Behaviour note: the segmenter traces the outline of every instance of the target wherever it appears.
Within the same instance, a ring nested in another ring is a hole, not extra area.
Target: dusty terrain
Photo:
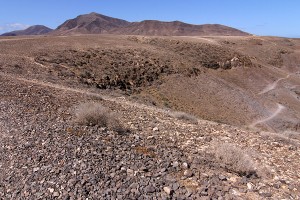
[[[0,79],[1,83],[0,96],[0,149],[0,196],[5,199],[42,199],[46,198],[71,199],[144,199],[148,198],[159,199],[298,199],[300,194],[299,131],[300,108],[299,104],[300,84],[299,64],[300,40],[294,39],[249,36],[245,37],[160,37],[89,35],[90,36],[5,37],[0,39]],[[98,102],[116,112],[121,123],[130,130],[121,134],[104,127],[79,125],[74,122],[74,109],[79,103],[88,101]],[[240,156],[250,162],[254,167],[253,171],[240,172],[217,158],[218,149],[224,142],[245,150]],[[197,116],[199,120],[182,120],[172,114],[174,110],[181,111]]]

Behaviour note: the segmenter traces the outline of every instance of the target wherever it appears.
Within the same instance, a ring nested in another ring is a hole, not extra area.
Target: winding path
[[[258,124],[264,123],[269,121],[273,119],[282,112],[285,108],[284,106],[278,103],[277,102],[277,107],[276,111],[269,116],[265,118],[258,120],[254,121],[250,126],[250,127],[254,127]]]
[[[279,115],[285,108],[284,106],[278,103],[277,104],[277,108],[275,112],[269,116],[265,118],[258,120],[254,121],[250,126],[250,127],[254,127],[258,124],[264,123],[269,121],[273,119]],[[266,93],[276,88],[279,82],[283,80],[287,79],[293,74],[299,74],[299,70],[298,72],[288,74],[286,77],[282,78],[280,78],[274,82],[268,85],[259,93],[257,94],[261,95]]]
[[[288,79],[291,75],[292,74],[288,74],[285,78],[281,78],[272,83],[268,85],[259,93],[258,94],[260,95],[268,92],[276,88],[278,83],[283,80]]]

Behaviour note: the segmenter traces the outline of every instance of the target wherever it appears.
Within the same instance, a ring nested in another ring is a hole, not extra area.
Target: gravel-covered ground
[[[49,199],[53,198],[64,199],[164,199],[172,198],[177,199],[191,198],[196,199],[202,196],[219,198],[224,197],[229,198],[233,196],[229,192],[232,186],[225,176],[211,172],[215,167],[205,155],[191,155],[181,149],[170,140],[161,140],[155,136],[147,134],[147,130],[140,134],[134,130],[121,134],[99,127],[78,126],[72,122],[72,107],[78,102],[86,100],[102,101],[98,98],[91,98],[73,93],[69,93],[11,80],[1,77],[1,102],[0,106],[1,116],[1,152],[0,195],[2,199]],[[113,102],[102,102],[113,108]],[[143,132],[141,126],[138,132]]]
[[[299,182],[295,175],[287,173],[296,179],[284,178],[278,168],[277,179],[260,177],[255,174],[244,176],[230,171],[220,163],[215,162],[211,149],[211,145],[214,141],[225,142],[232,140],[237,141],[240,145],[253,146],[253,149],[264,151],[263,141],[257,133],[248,133],[248,140],[241,136],[244,132],[233,127],[203,121],[195,124],[169,117],[166,113],[141,105],[131,103],[122,98],[117,98],[113,101],[104,100],[96,96],[78,93],[74,90],[69,90],[50,87],[37,83],[26,82],[1,74],[0,79],[1,84],[0,95],[1,99],[0,108],[0,160],[0,199],[7,199],[261,199],[286,198],[295,199],[299,198]],[[120,134],[103,127],[79,126],[73,122],[74,115],[73,110],[78,103],[88,101],[98,102],[118,113],[121,121],[130,131]],[[282,148],[290,148],[291,159],[299,158],[299,151],[295,145],[285,144],[280,144]],[[257,156],[257,162],[264,160]],[[292,170],[297,168],[291,164]]]

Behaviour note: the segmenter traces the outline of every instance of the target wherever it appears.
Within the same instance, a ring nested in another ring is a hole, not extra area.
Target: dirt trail
[[[292,75],[296,75],[296,76],[300,74],[300,71],[298,71],[296,72],[287,74],[287,76],[283,78],[279,78],[279,79],[272,83],[267,85],[260,93],[258,93],[259,95],[264,94],[276,88],[279,82],[286,79],[290,78]],[[286,73],[285,71],[281,70],[279,71],[281,71],[285,73]]]
[[[267,122],[273,119],[279,115],[285,108],[284,106],[278,103],[277,104],[277,108],[275,112],[269,116],[265,118],[258,120],[254,121],[250,126],[250,127],[254,127],[259,124]]]
[[[259,95],[264,94],[276,88],[278,83],[283,80],[288,79],[291,75],[292,74],[288,74],[285,78],[281,78],[272,83],[268,85],[259,93],[258,93]]]

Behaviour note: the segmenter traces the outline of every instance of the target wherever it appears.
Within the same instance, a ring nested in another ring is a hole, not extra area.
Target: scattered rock
[[[169,195],[171,195],[173,192],[170,187],[164,187],[163,190]]]

